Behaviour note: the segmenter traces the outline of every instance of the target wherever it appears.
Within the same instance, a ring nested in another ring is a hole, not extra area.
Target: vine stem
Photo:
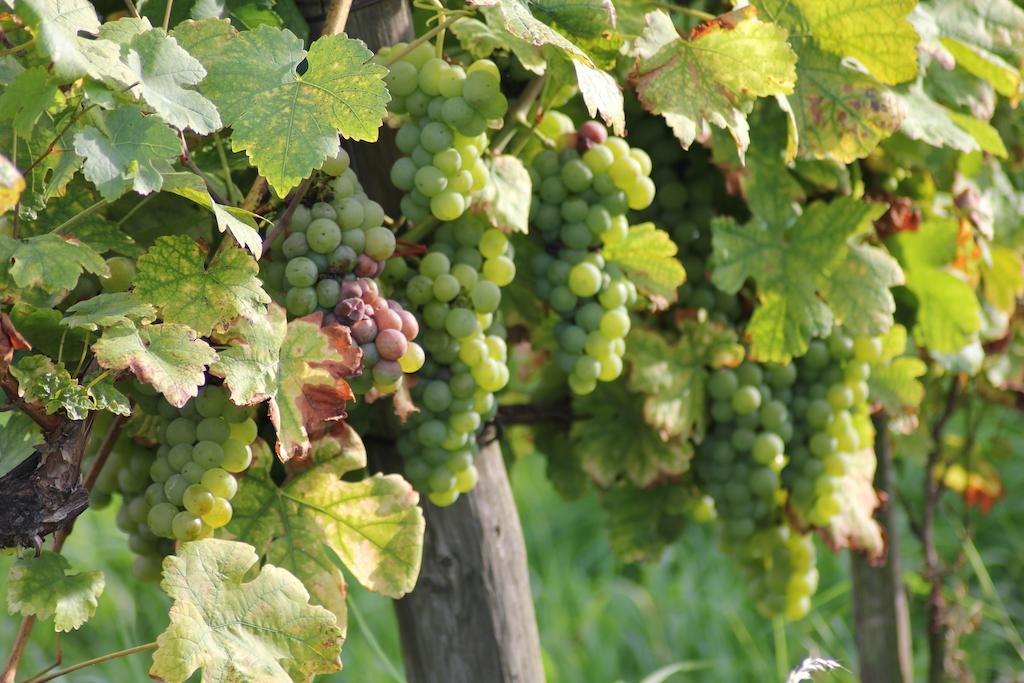
[[[125,5],[134,18],[141,18],[137,8],[132,0],[124,0]]]
[[[268,182],[264,176],[259,175],[253,183],[242,202],[240,208],[252,212],[259,206],[263,195],[266,191],[268,186]]]
[[[546,76],[536,76],[530,82],[517,99],[506,115],[503,130],[496,140],[492,148],[492,155],[500,155],[518,131],[518,126],[528,124],[527,114],[542,91]]]
[[[98,210],[107,204],[106,200],[100,199],[95,203],[60,224],[50,231],[53,234],[61,234],[62,232]]]
[[[666,2],[654,2],[653,5],[667,11],[675,12],[696,18],[705,21],[715,19],[715,15],[707,12]]]
[[[241,193],[232,179],[231,174],[230,166],[224,149],[224,145],[219,133],[215,132],[213,136],[214,143],[216,148],[224,177],[225,186],[231,201],[236,202],[242,200]]]
[[[119,658],[142,652],[156,649],[159,645],[155,642],[145,644],[122,650],[84,661],[69,667],[47,674],[34,677],[23,683],[43,683],[79,670],[110,661]]]
[[[0,678],[0,683],[15,683],[17,668],[28,642],[29,637],[36,620],[35,616],[25,616],[20,623],[11,652],[6,662],[2,678]]]
[[[411,228],[408,232],[403,235],[403,240],[412,243],[423,243],[426,237],[430,236],[435,229],[440,226],[440,222],[432,216],[429,218],[420,222]]]
[[[293,215],[297,207],[304,197],[312,185],[312,175],[304,180],[294,192],[285,211],[264,238],[261,258],[265,257],[269,252],[271,243],[282,233],[286,230],[290,223]]]
[[[463,18],[470,15],[470,12],[464,11],[458,11],[449,14],[448,16],[453,18],[439,22],[437,26],[427,31],[417,38],[409,43],[406,48],[390,58],[384,66],[390,66],[399,61],[417,48],[422,44],[432,39]]]
[[[4,57],[17,54],[36,45],[34,38],[25,42],[7,49],[0,50],[0,57]]]
[[[162,24],[162,28],[164,32],[168,32],[170,21],[173,4],[173,0],[167,0],[164,14]]]
[[[328,9],[327,16],[322,31],[322,36],[335,35],[343,33],[352,5],[352,0],[332,0]]]

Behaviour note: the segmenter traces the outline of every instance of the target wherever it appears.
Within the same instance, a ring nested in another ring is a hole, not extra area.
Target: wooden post
[[[519,518],[498,443],[485,446],[476,462],[480,478],[474,491],[449,508],[440,509],[425,501],[426,535],[420,579],[414,592],[395,603],[408,683],[543,683],[544,677],[538,632],[530,587],[525,545]],[[348,19],[346,33],[364,41],[371,50],[413,38],[409,0],[355,0]],[[392,131],[383,127],[378,143],[349,145],[354,167],[368,195],[382,204],[389,215],[397,217],[400,194],[390,183],[389,168],[399,154]],[[321,0],[298,0],[298,5],[311,27],[311,35],[319,35],[327,12]],[[372,463],[385,463],[382,469],[395,469],[389,446],[383,445],[370,455]]]
[[[874,683],[913,683],[911,636],[907,598],[901,575],[899,537],[894,500],[893,463],[890,441],[888,435],[888,417],[882,415],[872,418],[876,432],[875,449],[878,464],[875,477],[875,487],[887,496],[887,504],[875,515],[886,534],[888,549],[885,564],[873,567],[860,555],[852,554],[852,572],[856,643],[858,648],[860,679]]]

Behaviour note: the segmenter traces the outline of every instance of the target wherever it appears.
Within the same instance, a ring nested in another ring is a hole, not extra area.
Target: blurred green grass
[[[762,682],[780,680],[779,671],[794,667],[808,654],[829,656],[854,669],[855,659],[846,554],[835,555],[819,547],[821,583],[810,617],[777,630],[750,606],[743,576],[718,549],[711,529],[693,525],[655,564],[623,566],[612,556],[604,532],[601,512],[594,497],[568,503],[559,498],[545,478],[543,459],[533,454],[517,463],[511,473],[530,556],[530,571],[548,679],[553,683],[638,683],[658,671],[668,682],[699,681]],[[75,568],[104,570],[108,584],[97,615],[79,631],[62,637],[65,664],[152,640],[166,624],[167,600],[156,587],[136,585],[130,574],[131,556],[109,510],[84,514],[65,551]],[[353,584],[350,595],[359,618],[350,618],[348,640],[343,651],[344,672],[320,680],[336,683],[391,681],[402,666],[396,624],[390,602]],[[1020,503],[997,505],[976,541],[1001,593],[1013,597],[1021,588],[1006,583],[1021,574],[1023,540],[1013,526],[1021,511]],[[975,672],[1013,671],[1014,655],[990,605],[981,629],[963,641]],[[142,653],[65,677],[69,683],[147,680],[148,656]],[[53,634],[38,626],[22,665],[22,678],[52,663]],[[0,644],[12,642],[19,620],[0,616]],[[0,558],[0,588],[5,584],[10,558]],[[1008,610],[1015,620],[1022,618],[1020,601],[1009,601]],[[853,681],[852,674],[821,676],[819,681]],[[908,543],[907,567],[915,565],[912,541]],[[912,609],[920,615],[923,600],[914,595]],[[1000,680],[995,674],[978,680]],[[923,667],[923,651],[916,658]]]

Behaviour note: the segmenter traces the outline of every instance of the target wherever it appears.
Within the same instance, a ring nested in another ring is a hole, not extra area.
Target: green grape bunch
[[[447,62],[436,55],[434,45],[424,43],[407,52],[407,44],[399,43],[380,51],[378,59],[386,61],[393,55],[400,56],[390,67],[387,83],[392,97],[388,110],[401,122],[396,135],[396,144],[404,155],[395,162],[390,171],[391,182],[405,194],[401,201],[401,211],[410,222],[418,223],[432,216],[441,221],[452,221],[463,215],[470,203],[470,196],[484,188],[489,180],[489,171],[482,157],[488,145],[487,129],[499,127],[508,107],[508,101],[502,93],[499,70],[491,60],[480,59],[465,67]]]
[[[512,246],[504,233],[492,228],[486,229],[476,217],[469,216],[438,228],[429,252],[419,262],[417,272],[407,281],[406,297],[424,319],[423,344],[429,357],[411,393],[420,411],[410,417],[396,444],[404,459],[407,477],[437,505],[448,506],[473,488],[478,474],[473,463],[479,449],[476,441],[485,424],[497,413],[494,394],[504,388],[510,377],[504,327],[498,319],[502,287],[510,283],[515,275]]]
[[[541,121],[549,136],[557,141],[555,149],[539,149],[531,159],[529,168],[535,193],[531,205],[531,220],[540,250],[531,260],[537,294],[561,317],[554,335],[559,348],[553,361],[567,376],[571,391],[581,396],[593,391],[598,381],[612,381],[622,374],[625,339],[632,325],[628,308],[638,302],[637,288],[617,265],[605,262],[600,247],[621,243],[629,233],[628,211],[645,209],[654,199],[654,183],[650,180],[651,162],[647,154],[618,137],[609,137],[603,124],[589,120],[575,132],[566,118],[556,113]]]

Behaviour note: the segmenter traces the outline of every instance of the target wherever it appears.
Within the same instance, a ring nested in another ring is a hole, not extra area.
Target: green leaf
[[[605,513],[605,520],[610,544],[615,555],[625,562],[655,561],[663,550],[678,537],[686,522],[686,518],[676,504],[679,497],[685,497],[685,490],[674,484],[647,489],[639,489],[625,483],[612,487],[600,497],[601,506]]]
[[[220,250],[206,267],[206,248],[185,235],[161,236],[150,249],[138,259],[138,272],[135,279],[135,291],[137,295],[154,304],[165,322],[188,324],[201,335],[209,335],[213,329],[222,327],[238,316],[255,316],[262,313],[270,298],[263,290],[258,275],[258,266],[252,256],[243,249],[231,247]]]
[[[105,330],[102,338],[92,346],[96,359],[102,368],[118,370],[128,369],[143,383],[151,384],[173,405],[180,408],[198,394],[198,387],[206,383],[205,368],[217,358],[217,353],[190,328],[184,325],[166,323],[137,327],[130,325],[119,325]]]
[[[74,137],[74,151],[84,158],[84,176],[95,184],[104,199],[112,202],[130,189],[144,195],[160,190],[163,183],[162,174],[171,171],[171,162],[180,155],[181,145],[174,130],[154,117],[146,117],[138,106],[126,105],[104,115],[104,132],[89,125]]]
[[[843,259],[837,264],[821,287],[821,293],[828,302],[838,322],[854,335],[874,336],[886,331],[891,327],[896,307],[890,288],[904,283],[904,274],[897,261],[882,249],[861,244],[849,246]]]
[[[51,415],[63,409],[70,420],[83,420],[95,406],[94,402],[87,389],[74,379],[63,365],[58,365],[46,356],[33,354],[21,358],[17,363],[10,366],[9,371],[18,381],[18,395],[30,402],[37,402],[43,405],[47,413]]]
[[[87,75],[92,78],[114,86],[124,86],[132,83],[130,70],[120,61],[120,47],[112,41],[93,37],[99,33],[100,23],[93,5],[87,0],[18,0],[18,13],[33,30],[36,35],[36,46],[38,54],[53,62],[53,73],[65,83]]]
[[[332,565],[321,549],[324,544],[334,551],[357,580],[369,589],[397,599],[412,590],[418,576],[422,551],[424,521],[416,491],[401,476],[376,474],[357,481],[342,480],[344,474],[366,467],[365,452],[360,438],[351,427],[341,424],[313,444],[313,465],[278,489],[270,477],[269,456],[243,480],[239,493],[233,501],[235,512],[229,532],[256,545],[296,573],[320,577],[315,597],[332,610],[343,609],[344,595],[338,588],[338,582],[325,576]],[[306,539],[294,538],[297,528]]]
[[[8,608],[11,614],[33,615],[40,619],[55,617],[54,625],[56,632],[66,632],[78,629],[95,614],[99,598],[105,587],[104,575],[101,571],[76,572],[64,556],[50,551],[43,551],[39,556],[19,559],[11,567],[8,584]]]
[[[0,214],[6,213],[17,205],[26,186],[25,180],[20,172],[5,155],[0,154]]]
[[[503,50],[513,53],[526,69],[536,74],[544,74],[547,64],[542,53],[537,47],[501,29],[497,30],[483,22],[472,18],[463,18],[451,26],[451,31],[458,39],[463,48],[477,58],[489,58],[496,50]]]
[[[15,131],[22,137],[29,137],[40,117],[52,107],[60,106],[64,100],[55,81],[50,79],[48,70],[40,65],[24,70],[14,82],[6,87],[0,97],[0,121],[11,121]]]
[[[679,476],[688,470],[693,455],[692,446],[685,438],[662,439],[661,435],[649,425],[644,410],[644,395],[630,392],[623,382],[599,383],[596,390],[589,395],[575,398],[574,408],[577,418],[571,433],[573,447],[581,453],[583,470],[601,487],[610,487],[620,476],[624,476],[637,486],[645,487],[664,477]]]
[[[13,262],[8,271],[15,285],[21,288],[38,288],[51,294],[73,289],[83,271],[105,276],[110,273],[105,260],[90,248],[71,238],[63,238],[54,234],[44,234],[39,236],[18,240],[0,235],[0,250],[5,266],[9,259]],[[0,265],[0,270],[6,269]]]
[[[181,544],[176,555],[164,559],[164,576],[161,586],[173,601],[170,613],[170,625],[158,638],[150,675],[170,683],[183,683],[202,668],[201,682],[228,681],[302,682],[311,680],[315,675],[332,673],[341,669],[340,648],[344,637],[333,614],[321,607],[309,604],[309,595],[299,579],[284,569],[268,564],[260,567],[255,550],[247,544],[213,539]]]
[[[1020,97],[1022,90],[1020,65],[1024,59],[1024,11],[1009,0],[989,0],[983,3],[962,2],[955,0],[939,0],[930,7],[922,7],[921,11],[934,21],[942,37],[941,44],[955,59],[959,66],[990,83],[1001,94],[1016,102]]]
[[[981,314],[979,302],[972,287],[957,276],[937,267],[910,267],[906,272],[907,286],[918,300],[917,320],[914,331],[920,343],[931,351],[939,353],[953,353],[968,345],[981,328]]]
[[[703,437],[707,424],[707,403],[705,383],[710,368],[736,365],[742,360],[743,350],[732,331],[713,323],[689,321],[681,326],[681,338],[671,345],[663,333],[643,328],[633,330],[630,335],[626,358],[630,363],[628,386],[630,390],[644,395],[643,413],[648,424],[655,428],[664,440],[675,437],[692,438],[699,443]]]
[[[148,323],[156,319],[158,310],[135,293],[120,292],[118,293],[102,293],[72,305],[67,310],[68,315],[61,320],[62,324],[70,328],[82,328],[93,331],[103,327],[110,327],[121,324]]]
[[[493,226],[507,233],[519,232],[527,234],[529,226],[529,211],[532,189],[532,181],[521,160],[511,155],[499,155],[491,158],[489,166],[491,180],[474,203],[475,209],[481,211]]]
[[[952,110],[948,115],[957,125],[969,133],[977,142],[981,150],[1004,159],[1008,157],[1008,151],[997,129],[990,124],[973,116]]]
[[[908,409],[915,409],[920,405],[925,393],[924,386],[918,379],[927,372],[927,365],[917,357],[901,357],[884,364],[872,365],[871,372],[868,382],[871,400],[879,402],[887,412],[894,415]]]
[[[667,233],[656,228],[653,223],[645,223],[631,226],[626,238],[620,243],[606,246],[602,252],[605,259],[618,265],[644,294],[659,308],[665,308],[670,303],[675,301],[678,295],[677,289],[685,282],[686,273],[680,262],[675,258],[678,248]]]
[[[1016,300],[1024,291],[1024,264],[1019,254],[1014,250],[1008,247],[999,245],[991,245],[989,249],[989,258],[981,262],[981,271],[983,283],[983,289],[986,299],[997,308],[1011,315],[1016,307]]]
[[[138,84],[132,89],[166,122],[179,129],[189,128],[202,136],[222,128],[221,118],[212,102],[192,88],[202,81],[207,74],[202,64],[182,48],[175,39],[167,35],[163,30],[150,28],[132,37],[131,41],[122,48],[125,62],[132,72],[133,82]]]
[[[0,414],[0,477],[4,476],[35,452],[36,447],[44,443],[45,439],[39,426],[27,415],[20,411],[9,411]]]
[[[865,4],[857,0],[835,0],[825,3],[814,0],[758,0],[755,4],[765,18],[790,31],[790,42],[798,57],[796,85],[792,95],[782,101],[792,118],[795,138],[790,143],[789,158],[798,152],[821,158],[830,157],[844,163],[866,156],[883,140],[897,130],[905,114],[901,100],[885,86],[914,78],[918,73],[916,47],[918,36],[906,17],[915,5],[914,0],[883,0]],[[853,57],[871,73],[866,73],[844,63],[844,59]]]
[[[647,15],[647,27],[636,43],[635,53],[638,59],[631,77],[641,103],[648,110],[664,117],[685,148],[689,147],[708,123],[729,130],[742,156],[749,144],[749,131],[746,117],[757,98],[793,93],[796,56],[786,41],[786,31],[774,25],[757,20],[751,7],[719,17],[719,22],[687,40],[680,37],[667,13],[660,11]]]
[[[19,235],[25,237],[42,235],[51,231],[56,227],[77,216],[73,226],[69,231],[75,239],[86,245],[98,254],[110,251],[134,257],[143,251],[135,242],[133,238],[121,230],[119,225],[105,218],[102,211],[93,211],[84,216],[80,215],[100,200],[98,193],[84,180],[79,179],[63,197],[50,200],[42,211],[37,212],[34,219],[22,221],[19,228]]]
[[[70,125],[62,119],[58,122],[51,113],[44,113],[37,122],[30,137],[15,136],[13,129],[8,126],[0,126],[0,148],[9,159],[30,160],[21,162],[24,169],[33,164],[20,183],[13,167],[2,172],[3,183],[8,189],[0,193],[0,205],[9,200],[19,191],[23,193],[21,197],[21,212],[24,217],[31,218],[53,198],[63,196],[67,186],[82,164],[82,160],[73,150],[73,138],[82,125],[78,121]],[[16,137],[17,147],[10,144]]]
[[[132,414],[131,405],[128,399],[115,385],[113,376],[109,376],[99,379],[101,373],[96,372],[86,376],[83,380],[88,388],[89,395],[93,401],[96,410],[109,412],[129,418]]]
[[[577,10],[585,10],[589,7],[597,13],[604,13],[611,26],[611,17],[607,5],[599,1],[588,0],[578,3],[568,3],[561,0],[551,0],[529,3],[524,0],[479,0],[473,4],[478,6],[492,28],[500,28],[516,38],[536,47],[550,46],[561,52],[568,59],[580,59],[592,67],[594,62],[585,52],[551,25],[553,19],[559,17],[562,9]],[[534,12],[546,15],[544,19],[534,16]]]
[[[164,189],[179,195],[209,210],[213,213],[219,232],[229,231],[238,244],[248,250],[258,259],[262,256],[262,240],[255,226],[257,215],[239,208],[230,206],[223,206],[214,202],[206,187],[205,182],[193,173],[183,172],[176,172],[164,176]]]
[[[980,147],[977,140],[969,133],[954,122],[950,115],[952,111],[935,101],[925,93],[920,84],[916,84],[901,96],[907,114],[901,124],[900,131],[912,139],[923,141],[935,147],[948,147],[966,152],[977,151]]]
[[[321,328],[322,316],[318,313],[285,324],[285,313],[279,305],[272,304],[267,315],[251,319],[241,318],[217,341],[230,345],[211,369],[211,373],[224,378],[234,402],[241,405],[251,404],[270,398],[270,419],[278,433],[277,454],[284,461],[308,453],[311,441],[329,432],[333,424],[345,417],[345,404],[355,398],[345,378],[352,376],[361,365],[361,350],[353,343],[348,328],[335,324]]]
[[[757,283],[760,302],[748,325],[752,356],[762,361],[785,362],[806,352],[811,337],[827,337],[833,326],[833,314],[823,297],[827,292],[837,293],[829,280],[839,267],[837,283],[849,282],[851,269],[877,268],[881,276],[892,277],[891,264],[872,252],[862,250],[848,260],[848,243],[864,222],[879,217],[884,207],[848,198],[841,198],[827,204],[818,202],[811,204],[792,226],[781,224],[764,225],[756,221],[742,227],[731,218],[716,219],[712,224],[714,284],[727,293],[735,294],[750,277]],[[853,282],[858,292],[839,292],[838,309],[862,325],[872,324],[891,325],[891,307],[883,294],[878,293],[879,282]],[[882,306],[880,311],[860,303],[864,310],[853,311],[849,299],[864,295],[865,290],[874,300],[872,306]],[[865,263],[861,261],[866,255],[872,257]]]
[[[77,359],[81,357],[85,347],[85,332],[80,329],[69,330],[61,326],[62,312],[52,307],[41,307],[22,302],[13,306],[10,311],[10,318],[18,331],[36,352],[48,355],[52,358]]]
[[[176,39],[207,68],[207,76],[199,89],[216,104],[225,125],[232,127],[232,150],[244,151],[281,197],[339,150],[338,133],[352,140],[376,141],[389,98],[383,80],[387,68],[368,61],[373,55],[362,42],[340,35],[321,37],[305,52],[302,41],[289,31],[263,26],[239,34],[224,21],[210,20],[184,23],[173,32]],[[295,70],[304,59],[309,66],[300,77]]]

